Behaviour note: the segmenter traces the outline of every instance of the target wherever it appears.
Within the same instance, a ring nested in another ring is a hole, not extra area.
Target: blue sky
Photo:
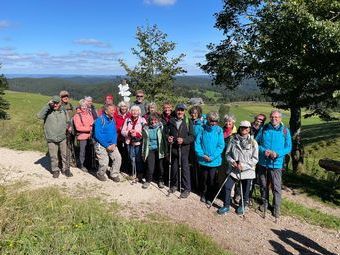
[[[9,74],[71,74],[106,75],[125,74],[124,70],[119,66],[117,59],[122,58],[132,67],[138,61],[131,53],[131,48],[136,46],[135,34],[137,26],[141,26],[157,24],[162,31],[168,34],[168,39],[177,43],[175,54],[185,53],[186,57],[181,64],[190,74],[203,74],[195,64],[204,61],[204,55],[206,51],[206,45],[211,42],[216,43],[222,39],[222,33],[214,28],[215,19],[213,14],[221,10],[222,6],[222,0],[101,0],[94,1],[86,0],[61,0],[57,1],[37,0],[1,0],[0,27],[0,62],[2,66],[0,73]]]

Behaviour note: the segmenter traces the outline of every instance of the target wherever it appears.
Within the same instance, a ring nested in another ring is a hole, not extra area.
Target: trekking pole
[[[178,159],[179,175],[179,190],[181,194],[182,191],[182,164],[181,159],[182,161],[182,156],[181,145],[179,145],[178,150]],[[179,197],[180,199],[180,196]]]
[[[262,208],[264,208],[263,213],[263,217],[265,220],[266,216],[267,204],[268,203],[267,199],[267,195],[269,187],[268,180],[268,170],[266,167],[265,172],[265,192],[263,202],[264,207]]]
[[[239,174],[240,189],[241,193],[241,197],[242,211],[242,215],[243,219],[245,219],[245,215],[244,212],[245,208],[244,205],[243,190],[241,176],[241,171]]]
[[[210,209],[214,203],[220,193],[226,182],[231,174],[231,171],[227,176],[222,184],[219,189],[217,193],[212,201],[210,205],[208,205],[208,209]]]
[[[169,176],[168,182],[168,186],[169,188],[167,196],[170,196],[170,191],[171,179],[171,175],[172,159],[172,143],[170,143],[170,147],[169,162],[169,169],[168,178]]]

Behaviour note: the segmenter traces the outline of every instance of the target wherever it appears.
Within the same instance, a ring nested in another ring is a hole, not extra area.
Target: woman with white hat
[[[228,163],[228,167],[231,172],[229,177],[225,184],[225,194],[224,205],[218,210],[218,214],[224,214],[230,211],[231,197],[231,190],[235,183],[240,180],[242,187],[243,198],[237,209],[237,214],[244,214],[245,208],[247,207],[249,199],[249,193],[251,184],[251,180],[255,178],[255,167],[258,161],[258,145],[255,139],[250,135],[250,131],[251,125],[249,121],[241,121],[237,134],[231,139],[226,151],[226,158]]]

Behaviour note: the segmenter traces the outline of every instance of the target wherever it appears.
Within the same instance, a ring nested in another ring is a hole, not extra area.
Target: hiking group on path
[[[216,111],[203,114],[200,106],[191,107],[186,115],[187,108],[185,104],[177,104],[174,110],[171,103],[165,101],[162,106],[162,113],[158,113],[156,103],[145,104],[143,90],[136,90],[136,102],[122,101],[114,106],[114,95],[106,95],[103,108],[96,110],[89,95],[80,100],[77,109],[72,108],[68,91],[61,91],[59,96],[53,96],[37,115],[44,121],[44,131],[51,163],[51,172],[54,178],[58,178],[60,173],[72,178],[70,165],[75,165],[85,172],[91,170],[100,181],[106,181],[108,177],[114,182],[120,182],[120,172],[128,173],[131,183],[142,182],[142,188],[147,189],[152,181],[156,181],[160,189],[169,186],[169,194],[180,191],[180,198],[187,198],[191,191],[198,193],[202,202],[210,206],[219,194],[224,204],[216,212],[221,215],[230,212],[232,201],[239,206],[236,210],[237,214],[243,215],[252,202],[253,193],[255,184],[259,185],[261,196],[260,210],[265,213],[267,209],[271,209],[273,216],[278,219],[280,212],[282,176],[286,155],[290,153],[292,145],[290,131],[282,122],[282,115],[277,109],[270,112],[270,121],[265,124],[266,116],[260,112],[251,124],[248,120],[242,120],[237,129],[235,124],[236,120],[233,115],[225,115],[223,128],[219,126],[220,116]],[[269,192],[271,188],[273,195],[272,206],[269,206]]]

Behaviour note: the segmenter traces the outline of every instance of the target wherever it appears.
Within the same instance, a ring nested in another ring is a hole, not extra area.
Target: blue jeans
[[[141,152],[142,148],[142,145],[136,145],[138,146],[130,145],[129,143],[128,148],[128,152],[131,162],[132,166],[134,161],[135,161],[137,174],[139,173],[139,174],[143,173],[143,164]]]

